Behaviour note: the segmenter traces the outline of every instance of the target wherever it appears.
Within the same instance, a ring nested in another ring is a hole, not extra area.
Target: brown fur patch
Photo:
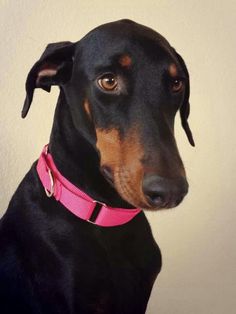
[[[122,67],[127,67],[127,68],[131,66],[132,64],[132,60],[130,56],[128,55],[124,55],[119,59],[119,63],[120,63]]]
[[[171,76],[172,77],[176,77],[178,75],[178,71],[176,66],[173,62],[169,67],[169,72]]]
[[[137,130],[131,129],[127,134],[124,139],[121,140],[117,129],[106,130],[100,129],[96,129],[97,139],[97,148],[100,152],[101,158],[101,166],[107,166],[112,169],[114,179],[114,183],[117,190],[122,197],[124,199],[133,205],[139,207],[147,207],[148,205],[142,190],[143,173],[144,173],[143,167],[141,163],[144,153],[141,144],[140,144]]]

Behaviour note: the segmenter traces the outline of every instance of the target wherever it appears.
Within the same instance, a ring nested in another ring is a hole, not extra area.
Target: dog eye
[[[172,92],[176,93],[181,91],[183,88],[184,84],[183,80],[179,78],[176,78],[172,80],[171,87]]]
[[[101,88],[106,91],[112,91],[116,90],[118,86],[118,82],[117,78],[114,74],[110,73],[104,75],[98,79],[98,83]]]

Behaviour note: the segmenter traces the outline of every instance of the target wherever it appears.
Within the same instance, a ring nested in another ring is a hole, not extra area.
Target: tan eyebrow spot
[[[173,62],[169,67],[169,72],[172,77],[176,77],[178,73],[178,71],[176,66]]]
[[[130,67],[132,63],[132,60],[130,56],[128,55],[124,55],[120,57],[119,62],[120,63],[122,67]]]

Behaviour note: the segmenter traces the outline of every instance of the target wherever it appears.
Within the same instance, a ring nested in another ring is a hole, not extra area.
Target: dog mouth
[[[123,171],[118,170],[117,168],[114,172],[109,166],[102,166],[100,170],[103,176],[110,185],[117,191],[121,198],[127,202],[131,205],[138,208],[143,208],[148,206],[148,204],[142,200],[139,199],[139,196],[140,192],[136,192],[135,190],[130,183],[129,175],[128,172],[123,169]]]
[[[121,198],[127,202],[131,205],[137,208],[148,209],[150,210],[153,209],[152,207],[145,199],[142,195],[141,188],[135,189],[133,185],[131,184],[132,180],[128,170],[122,169],[122,172],[120,169],[116,169],[116,171],[112,171],[112,169],[108,166],[102,166],[101,168],[101,172],[103,176],[110,185],[117,191]]]
[[[135,173],[135,176],[133,175],[131,170],[124,167],[117,168],[114,172],[110,167],[106,166],[101,166],[101,172],[104,177],[111,186],[116,190],[123,200],[127,201],[128,203],[137,208],[141,208],[148,211],[153,211],[173,208],[177,206],[181,203],[188,191],[188,186],[187,182],[184,177],[174,181],[156,176],[149,177],[148,181],[148,189],[145,188],[145,184],[146,180],[141,169]],[[167,193],[164,189],[163,186],[166,186]],[[157,179],[158,177],[159,186],[157,186]],[[160,181],[163,184],[160,187]],[[178,188],[183,185],[182,189]],[[167,186],[166,180],[169,184]]]

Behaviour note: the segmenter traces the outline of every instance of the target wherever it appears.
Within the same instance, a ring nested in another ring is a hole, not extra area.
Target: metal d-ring
[[[93,203],[96,203],[101,205],[105,207],[107,207],[107,205],[106,204],[96,200],[92,200]]]
[[[54,192],[54,181],[52,173],[50,169],[48,169],[48,173],[50,180],[50,191],[48,191],[45,187],[45,192],[47,196],[48,198],[49,196],[49,198],[53,196]]]

